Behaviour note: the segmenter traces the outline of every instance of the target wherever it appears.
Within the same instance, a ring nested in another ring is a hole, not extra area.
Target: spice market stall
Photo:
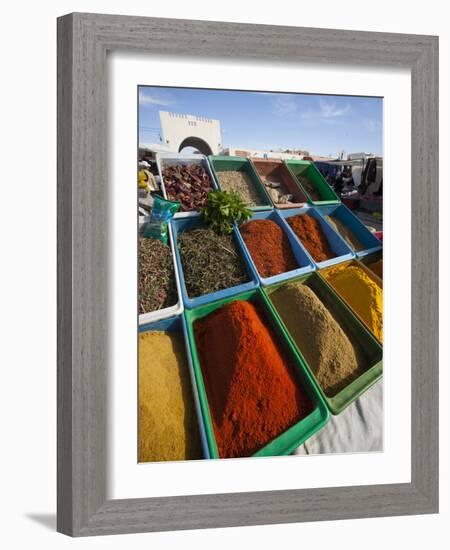
[[[146,318],[139,335],[140,461],[152,461],[273,456],[307,452],[309,442],[332,441],[333,452],[346,452],[351,429],[339,418],[349,418],[361,399],[380,401],[379,381],[382,375],[382,244],[337,197],[311,162],[262,161],[239,157],[160,156],[159,166],[166,203],[163,215],[145,226],[140,237],[139,293],[140,322]],[[267,193],[272,183],[280,194]],[[373,429],[377,439],[380,429],[375,421]],[[335,435],[340,426],[345,437]],[[333,426],[326,430],[331,416]]]

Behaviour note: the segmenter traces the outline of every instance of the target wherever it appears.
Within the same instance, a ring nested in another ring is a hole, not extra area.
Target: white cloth
[[[362,167],[360,166],[353,166],[352,169],[352,174],[354,185],[358,188],[361,183],[362,171]]]
[[[382,379],[365,393],[340,414],[335,416],[331,414],[328,423],[319,431],[294,451],[294,454],[303,455],[331,453],[364,452],[378,452],[383,450],[383,402]]]

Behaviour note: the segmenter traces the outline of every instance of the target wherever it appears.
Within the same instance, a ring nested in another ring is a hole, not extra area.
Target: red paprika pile
[[[316,262],[320,262],[335,257],[336,255],[332,250],[318,220],[307,214],[293,216],[285,219],[299,239]]]
[[[241,234],[259,273],[263,277],[269,277],[290,271],[299,268],[287,236],[280,226],[272,220],[254,220],[244,224],[240,228]]]
[[[265,325],[256,307],[250,302],[237,300],[223,306],[208,316],[197,321],[194,326],[195,338],[210,408],[219,455],[221,458],[250,456],[312,411],[312,406],[303,390],[295,379],[292,368],[279,351],[273,334]]]

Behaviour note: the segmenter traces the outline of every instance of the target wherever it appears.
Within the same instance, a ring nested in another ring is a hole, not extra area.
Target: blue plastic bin
[[[288,230],[302,247],[308,255],[315,266],[319,269],[333,265],[355,258],[355,254],[350,248],[341,236],[337,234],[334,230],[317,211],[315,207],[306,206],[308,207],[296,209],[289,209],[281,211],[276,211],[276,213],[282,220]],[[326,236],[332,250],[336,255],[336,257],[320,262],[315,262],[291,228],[287,222],[287,218],[301,214],[307,214],[319,221],[322,230]]]
[[[324,217],[330,215],[336,218],[349,228],[349,229],[359,240],[364,247],[363,250],[357,251],[355,250],[356,257],[362,257],[382,249],[382,244],[375,236],[351,210],[343,204],[317,207],[316,208],[320,215]]]
[[[260,275],[242,236],[237,227],[237,234],[245,253],[252,264],[260,282],[264,286],[266,286],[306,274],[315,270],[315,265],[311,258],[306,252],[292,233],[286,230],[285,225],[281,219],[277,216],[276,211],[272,211],[258,212],[254,213],[249,221],[267,219],[277,223],[287,236],[293,252],[299,266],[298,268],[290,271],[269,277],[263,277]]]
[[[241,257],[249,279],[246,283],[197,297],[191,299],[188,295],[186,287],[180,253],[178,247],[178,233],[200,227],[206,227],[205,223],[199,218],[184,219],[176,220],[171,221],[174,246],[178,270],[180,281],[180,285],[183,302],[185,307],[190,309],[214,301],[257,288],[259,286],[258,277],[252,263],[245,252],[239,239],[235,228],[233,231],[233,235],[237,250]]]
[[[184,339],[186,355],[191,383],[192,391],[198,422],[199,432],[203,454],[205,459],[210,459],[210,454],[205,431],[203,415],[201,409],[196,380],[192,363],[190,346],[187,334],[184,316],[181,314],[173,317],[153,322],[139,326],[139,333],[153,331],[176,332],[182,331]]]

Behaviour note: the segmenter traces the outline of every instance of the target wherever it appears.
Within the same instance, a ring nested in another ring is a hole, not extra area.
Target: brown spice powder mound
[[[299,239],[316,262],[324,261],[335,257],[336,255],[332,250],[326,237],[321,228],[320,222],[308,214],[301,214],[287,218],[286,220]]]
[[[382,279],[383,275],[383,261],[384,260],[380,259],[368,265],[368,266],[371,271],[376,275]]]
[[[364,246],[358,238],[349,227],[342,222],[336,217],[331,215],[326,217],[327,221],[329,222],[336,231],[336,232],[340,234],[350,246],[352,248],[356,251],[360,251],[364,249]]]
[[[241,234],[259,273],[263,277],[269,277],[293,270],[299,267],[294,255],[288,238],[286,234],[280,226],[272,220],[267,219],[265,220],[254,220],[244,224],[240,228]]]
[[[332,397],[363,373],[367,368],[367,363],[359,351],[352,344],[339,324],[311,288],[301,283],[289,283],[279,288],[270,295],[271,299],[304,357],[312,370],[317,380],[327,396]]]

